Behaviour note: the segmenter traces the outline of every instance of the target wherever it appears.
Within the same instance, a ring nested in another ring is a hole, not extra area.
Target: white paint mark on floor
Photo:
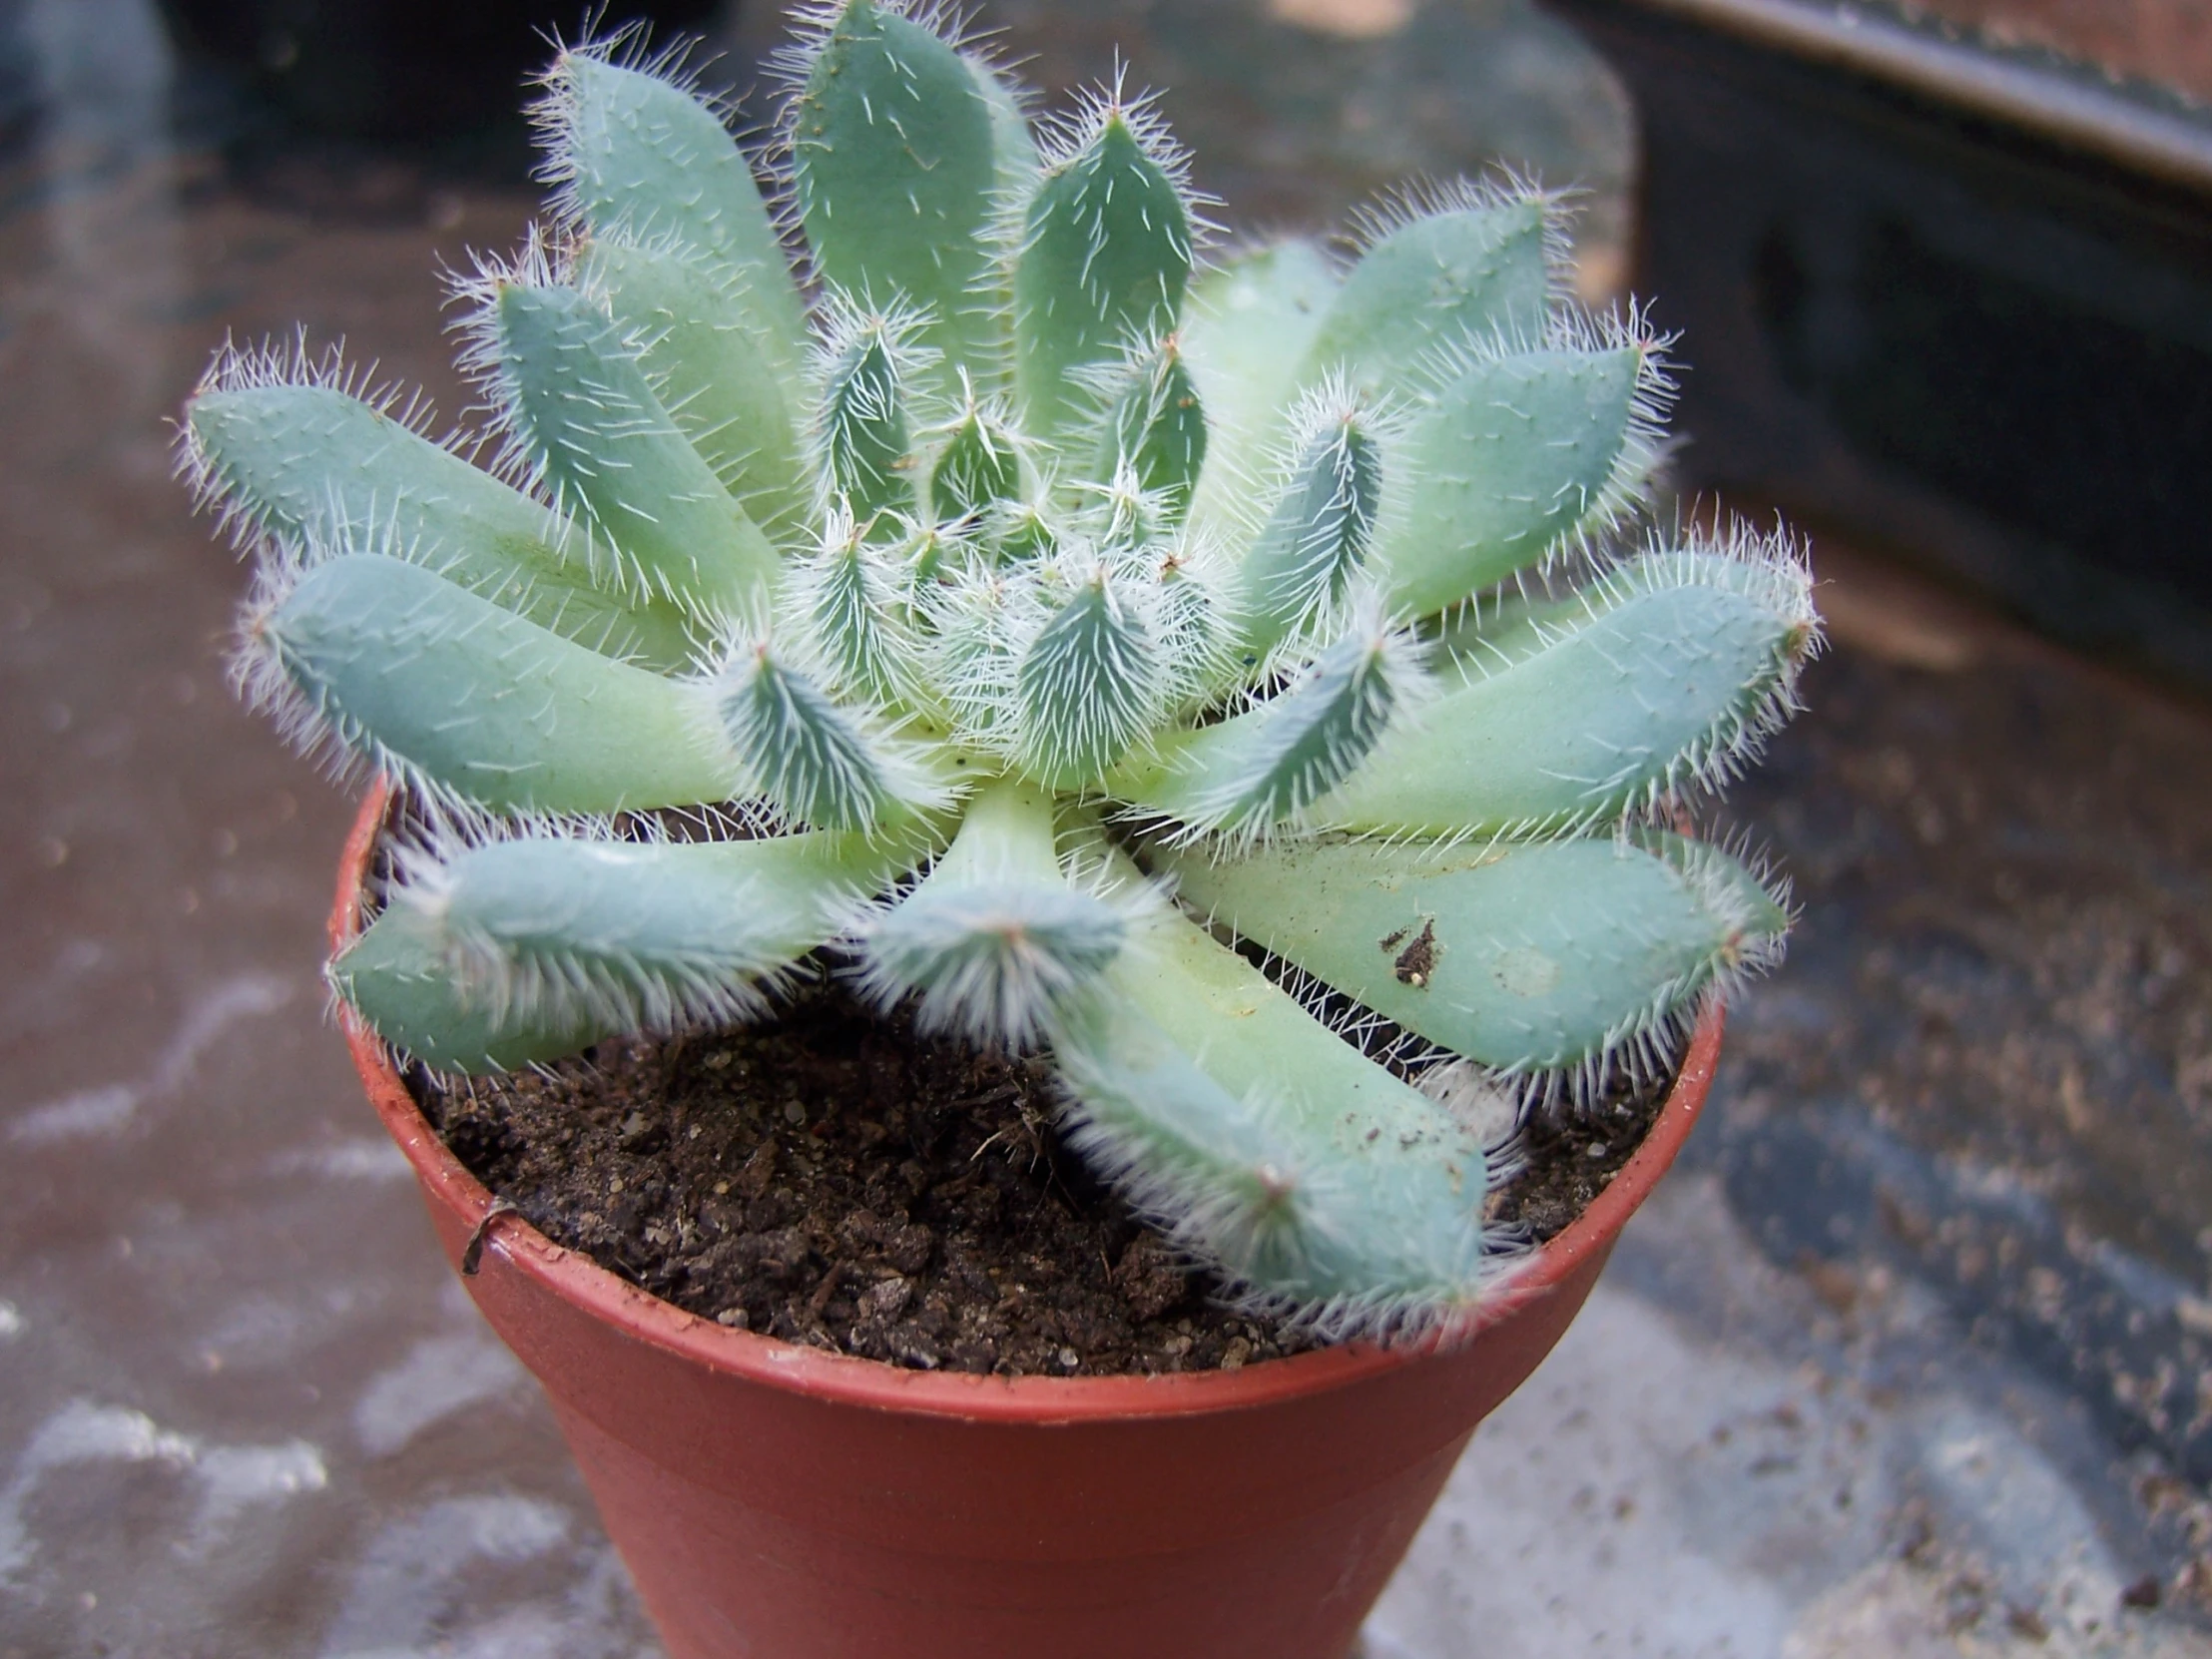
[[[294,988],[289,980],[267,974],[247,973],[224,980],[190,1005],[144,1078],[95,1086],[17,1112],[9,1131],[11,1141],[36,1147],[119,1133],[136,1119],[142,1107],[175,1092],[189,1080],[202,1057],[239,1021],[272,1013],[289,1001]]]
[[[271,1445],[215,1446],[201,1453],[195,1466],[203,1490],[192,1526],[193,1541],[200,1550],[210,1546],[228,1532],[233,1522],[251,1508],[282,1501],[299,1493],[320,1490],[327,1484],[327,1472],[317,1449],[304,1441],[294,1440]]]
[[[77,1398],[63,1405],[34,1431],[0,1497],[0,1581],[18,1575],[33,1559],[38,1545],[23,1516],[27,1502],[43,1481],[73,1466],[120,1463],[162,1463],[193,1479],[200,1489],[198,1507],[183,1546],[190,1553],[201,1553],[219,1543],[234,1521],[249,1508],[325,1487],[328,1477],[318,1448],[298,1439],[268,1446],[207,1446],[197,1437],[163,1427],[144,1411]]]
[[[480,1333],[431,1338],[418,1343],[398,1365],[376,1376],[362,1392],[353,1414],[355,1431],[370,1456],[387,1456],[399,1450],[423,1430],[454,1413],[497,1397],[520,1383],[527,1374],[504,1348]]]
[[[411,1177],[411,1167],[397,1147],[385,1138],[357,1137],[318,1146],[291,1150],[279,1154],[271,1160],[272,1173],[281,1176],[300,1175],[340,1181],[397,1181]]]
[[[435,1636],[442,1652],[454,1652],[445,1630],[452,1609],[466,1600],[462,1578],[479,1562],[518,1562],[550,1554],[568,1539],[572,1517],[551,1503],[512,1495],[478,1495],[441,1500],[380,1529],[363,1552],[339,1611],[325,1636],[324,1653],[331,1659],[397,1659],[418,1654]]]
[[[40,1146],[87,1137],[114,1133],[125,1127],[135,1115],[143,1094],[136,1085],[111,1084],[77,1092],[22,1112],[10,1127],[10,1138],[21,1145]]]

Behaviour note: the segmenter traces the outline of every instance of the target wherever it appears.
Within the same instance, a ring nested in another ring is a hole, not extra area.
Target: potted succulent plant
[[[1554,1343],[1703,1099],[1726,988],[1779,953],[1787,908],[1759,873],[1666,816],[1730,775],[1786,713],[1819,632],[1803,557],[1783,535],[1634,535],[1663,434],[1665,346],[1637,316],[1588,317],[1565,294],[1557,200],[1516,183],[1417,190],[1372,216],[1349,263],[1299,239],[1211,254],[1202,203],[1151,106],[1111,88],[1035,130],[1005,75],[921,8],[854,0],[819,12],[796,43],[774,196],[674,64],[606,42],[561,53],[539,115],[555,195],[547,229],[459,283],[467,351],[493,414],[489,469],[303,350],[224,350],[189,406],[183,446],[193,478],[258,560],[239,656],[245,688],[298,740],[378,777],[341,873],[330,971],[362,1074],[486,1315],[540,1377],[674,1653],[1342,1654],[1473,1425]],[[925,1031],[1051,1056],[1065,1141],[1254,1307],[1301,1321],[1333,1346],[1233,1373],[1108,1379],[931,1375],[776,1342],[662,1304],[512,1219],[438,1141],[393,1062],[464,1076],[549,1064],[620,1033],[689,1031],[763,1014],[783,981],[827,959]],[[1540,1252],[1514,1251],[1483,1204],[1512,1155],[1472,1103],[1572,1113],[1618,1078],[1680,1069],[1658,1129],[1583,1217]]]

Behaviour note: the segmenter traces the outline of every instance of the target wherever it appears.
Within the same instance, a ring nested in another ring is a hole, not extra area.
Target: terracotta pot
[[[1464,1348],[1416,1355],[1349,1345],[1225,1373],[1103,1379],[996,1378],[919,1373],[735,1332],[676,1309],[551,1242],[510,1211],[486,1219],[493,1197],[441,1144],[369,1033],[348,1018],[346,1036],[369,1098],[417,1174],[445,1252],[458,1264],[475,1239],[478,1271],[464,1281],[483,1315],[543,1384],[603,1516],[674,1659],[1004,1659],[1033,1653],[1068,1659],[1342,1659],[1476,1424],[1538,1366],[1586,1299],[1622,1226],[1672,1161],[1705,1099],[1722,1032],[1717,1015],[1699,1027],[1679,1081],[1644,1145],[1582,1217],[1542,1250],[1517,1295]],[[366,802],[346,849],[330,930],[334,946],[350,939],[384,801]]]

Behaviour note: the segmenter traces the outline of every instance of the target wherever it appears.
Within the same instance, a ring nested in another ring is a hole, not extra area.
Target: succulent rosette
[[[1515,181],[1410,191],[1362,221],[1348,256],[1299,238],[1224,249],[1152,104],[1109,88],[1040,123],[1004,73],[940,17],[886,0],[853,0],[813,15],[788,55],[780,142],[758,175],[716,106],[627,36],[562,51],[538,108],[551,210],[520,253],[455,281],[464,352],[489,414],[476,434],[433,438],[407,407],[303,348],[223,351],[188,408],[186,464],[259,563],[239,653],[242,681],[304,744],[398,780],[415,810],[379,913],[329,969],[334,988],[391,1045],[432,1068],[471,1073],[558,1061],[612,1035],[724,1023],[769,1009],[779,982],[828,958],[929,1030],[1050,1054],[1064,1087],[1066,1136],[1179,1241],[1264,1304],[1298,1311],[1333,1335],[1461,1327],[1513,1255],[1483,1205],[1511,1156],[1494,1139],[1498,1101],[1571,1110],[1618,1078],[1663,1071],[1701,1007],[1780,953],[1787,905],[1763,871],[1676,827],[1786,716],[1819,631],[1803,557],[1785,535],[1654,533],[1642,523],[1670,393],[1664,346],[1637,312],[1592,316],[1568,296],[1559,200]]]

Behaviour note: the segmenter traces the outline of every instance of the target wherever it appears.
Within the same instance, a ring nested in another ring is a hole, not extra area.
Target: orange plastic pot
[[[675,1659],[1342,1659],[1475,1426],[1538,1366],[1585,1301],[1623,1224],[1669,1166],[1705,1100],[1722,1033],[1717,1013],[1698,1028],[1679,1081],[1642,1147],[1580,1219],[1543,1249],[1514,1294],[1462,1348],[1418,1355],[1350,1345],[1223,1373],[1103,1379],[997,1378],[918,1373],[728,1330],[657,1300],[501,1211],[428,1126],[374,1038],[349,1018],[346,1037],[371,1102],[417,1174],[442,1245],[457,1265],[476,1246],[468,1289],[486,1319],[542,1383],[614,1540]],[[384,801],[366,802],[345,852],[331,927],[333,946],[351,939]]]

